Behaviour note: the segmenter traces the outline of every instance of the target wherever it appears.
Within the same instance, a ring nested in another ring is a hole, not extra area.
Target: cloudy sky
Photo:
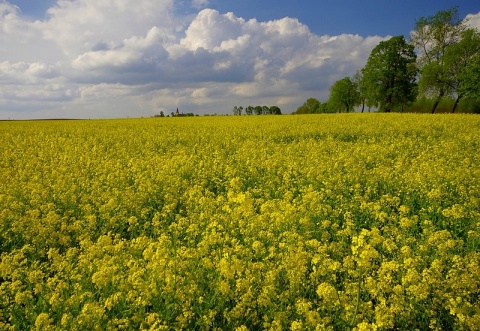
[[[458,5],[461,17],[468,17],[471,25],[480,28],[480,2],[471,0],[404,0],[400,1],[378,0],[126,0],[0,0],[0,119],[149,117],[163,111],[168,114],[177,109],[197,114],[232,113],[233,106],[278,105],[285,114],[294,111],[310,96],[326,101],[331,84],[363,67],[372,49],[381,41],[395,35],[408,36],[417,19]]]

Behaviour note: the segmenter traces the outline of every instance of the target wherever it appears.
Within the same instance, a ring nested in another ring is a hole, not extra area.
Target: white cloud
[[[0,95],[0,117],[13,117],[9,109],[29,109],[38,111],[33,117],[93,117],[150,116],[161,110],[170,113],[169,109],[180,107],[189,112],[230,112],[232,105],[265,104],[285,107],[284,111],[293,111],[309,97],[326,98],[330,86],[335,80],[350,75],[363,66],[371,51],[384,37],[362,37],[357,35],[323,36],[315,35],[297,19],[287,18],[266,22],[242,19],[233,13],[222,14],[212,9],[203,9],[188,21],[188,16],[179,16],[173,0],[117,0],[58,0],[56,6],[50,8],[46,20],[30,21],[15,7],[5,2],[0,4],[0,48],[8,49],[0,65],[0,83],[4,87]],[[205,7],[209,1],[191,1],[192,6]]]
[[[156,27],[152,27],[144,38],[135,36],[125,40],[119,45],[110,49],[103,49],[96,51],[88,51],[78,56],[72,63],[74,68],[82,70],[90,70],[108,66],[118,67],[125,66],[144,58],[150,48],[156,45],[160,46],[161,39],[162,39],[160,30]]]
[[[48,9],[49,19],[43,22],[37,22],[38,27],[43,31],[44,39],[55,41],[68,56],[75,57],[84,52],[88,51],[100,42],[108,42],[119,43],[126,39],[142,35],[154,26],[158,28],[166,38],[174,38],[175,23],[172,12],[173,0],[160,0],[156,1],[146,0],[133,1],[129,0],[79,0],[75,1],[63,0],[57,0],[57,6]]]
[[[467,24],[471,27],[480,30],[480,12],[479,12],[475,14],[470,14],[466,16]]]

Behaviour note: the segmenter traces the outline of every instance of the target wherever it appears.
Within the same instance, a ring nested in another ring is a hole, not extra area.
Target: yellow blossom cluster
[[[468,115],[338,114],[334,115],[176,118],[70,121],[0,122],[0,330],[480,330],[480,117]]]

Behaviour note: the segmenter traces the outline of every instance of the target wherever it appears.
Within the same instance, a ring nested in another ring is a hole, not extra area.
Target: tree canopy
[[[358,87],[356,83],[349,78],[351,77],[346,77],[334,83],[330,89],[330,95],[329,102],[332,107],[339,107],[340,109],[344,109],[347,113],[353,111],[354,107],[361,103],[361,98],[359,90],[358,92]]]
[[[415,100],[417,89],[416,77],[417,71],[415,64],[416,62],[416,56],[413,45],[408,44],[403,36],[397,36],[385,41],[381,42],[373,49],[363,70],[363,83],[370,92],[369,97],[374,104],[380,107],[380,109],[386,112],[390,112],[395,106],[402,105]]]
[[[442,97],[455,92],[453,78],[448,71],[445,55],[450,46],[455,45],[460,39],[466,28],[465,22],[459,16],[458,7],[453,7],[448,10],[438,12],[434,15],[427,17],[422,17],[416,22],[415,27],[411,35],[411,43],[416,47],[419,54],[418,61],[418,67],[420,71],[420,77],[419,84],[421,92],[427,95],[436,95],[436,100],[430,112],[434,113]]]

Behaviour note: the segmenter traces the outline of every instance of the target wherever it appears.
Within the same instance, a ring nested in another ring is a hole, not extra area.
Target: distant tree
[[[416,55],[414,51],[414,47],[406,42],[403,36],[396,36],[386,41],[382,41],[373,49],[363,70],[363,82],[368,90],[369,97],[373,105],[379,105],[382,111],[389,112],[396,106],[414,101],[417,93],[417,89],[416,76],[417,72],[416,65]]]
[[[310,98],[306,100],[304,104],[297,109],[295,113],[298,114],[310,114],[319,113],[320,111],[320,101],[315,98]]]
[[[376,104],[372,101],[372,99],[371,95],[372,95],[371,87],[364,79],[362,70],[358,70],[355,74],[353,80],[357,85],[357,88],[360,95],[361,112],[363,113],[365,109],[365,106],[367,106],[370,112],[370,108]]]
[[[256,115],[261,115],[263,110],[262,106],[255,106],[254,111]]]
[[[416,21],[415,27],[410,36],[411,42],[417,49],[419,54],[418,61],[418,66],[421,74],[419,82],[420,90],[423,94],[432,95],[436,95],[434,103],[430,113],[434,113],[442,98],[446,95],[452,93],[452,78],[448,72],[445,61],[445,54],[449,46],[456,44],[459,40],[466,27],[464,20],[459,17],[458,7],[453,7],[448,10],[437,12],[434,16],[422,17]]]
[[[271,106],[270,109],[270,114],[277,115],[281,115],[282,113],[281,114],[281,109],[277,106]]]
[[[329,99],[330,105],[343,109],[347,112],[353,111],[354,107],[361,103],[361,99],[360,94],[357,87],[357,84],[348,77],[346,77],[340,80],[339,80],[332,85],[330,89],[330,95]]]
[[[270,107],[266,106],[263,106],[262,109],[262,114],[265,115],[269,114],[270,110]]]
[[[317,112],[322,113],[334,113],[336,112],[334,107],[332,107],[330,102],[328,99],[328,101],[321,103],[320,104],[319,111]]]
[[[239,115],[240,116],[242,114],[243,108],[242,106],[234,106],[233,110],[233,114],[235,115]]]
[[[245,109],[246,114],[248,115],[252,115],[254,110],[254,107],[249,105],[249,107],[248,105]]]
[[[160,117],[165,117],[165,115],[163,111],[160,111]]]

